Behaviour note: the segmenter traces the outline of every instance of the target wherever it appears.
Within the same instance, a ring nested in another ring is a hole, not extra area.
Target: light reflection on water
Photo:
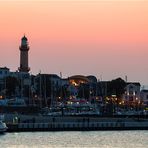
[[[61,147],[89,147],[110,148],[147,148],[148,146],[148,131],[94,131],[90,132],[32,132],[12,133],[7,133],[3,135],[0,135],[0,148],[43,148],[56,147],[54,148]]]

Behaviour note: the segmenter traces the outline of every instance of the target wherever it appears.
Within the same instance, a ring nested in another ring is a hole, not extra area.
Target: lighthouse
[[[21,42],[21,44],[19,48],[20,50],[20,64],[19,71],[22,72],[27,72],[27,74],[30,70],[30,68],[28,66],[28,53],[29,49],[28,40],[24,34],[24,37],[22,37]]]

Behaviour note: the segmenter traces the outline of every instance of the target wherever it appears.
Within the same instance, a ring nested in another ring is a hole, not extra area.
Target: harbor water
[[[36,148],[48,148],[52,147],[56,148],[65,147],[86,147],[111,148],[133,148],[131,147],[138,148],[147,148],[148,146],[148,133],[147,129],[146,131],[142,130],[144,131],[94,131],[86,132],[82,131],[82,132],[78,131],[74,132],[29,132],[9,133],[1,134],[0,137],[0,148],[31,148],[29,147]]]

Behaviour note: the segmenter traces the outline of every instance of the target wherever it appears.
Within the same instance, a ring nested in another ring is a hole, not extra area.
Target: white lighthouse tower
[[[25,34],[23,38],[22,36],[21,42],[21,46],[19,47],[20,51],[20,64],[19,71],[22,72],[27,72],[27,74],[30,70],[30,68],[28,66],[28,50],[29,52],[28,40],[25,36]]]

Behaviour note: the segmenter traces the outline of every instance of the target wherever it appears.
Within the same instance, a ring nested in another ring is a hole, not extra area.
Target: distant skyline
[[[0,67],[7,67],[14,71],[16,71],[19,66],[19,48],[22,36],[25,34],[29,41],[30,50],[29,53],[29,65],[31,68],[31,73],[36,74],[41,70],[42,73],[55,73],[59,75],[61,71],[64,77],[66,77],[77,74],[88,75],[95,75],[99,80],[102,76],[102,80],[111,80],[120,77],[124,79],[127,74],[128,81],[134,81],[139,82],[143,85],[148,85],[148,0],[92,0],[73,0],[69,1],[65,0],[55,0],[57,1],[49,0],[0,0],[0,52],[1,50],[0,59]]]

